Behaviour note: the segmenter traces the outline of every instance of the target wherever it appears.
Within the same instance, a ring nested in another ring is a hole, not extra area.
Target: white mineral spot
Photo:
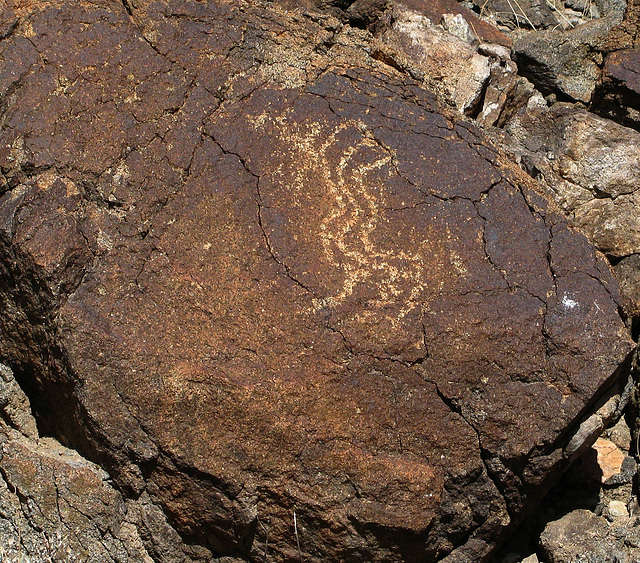
[[[572,310],[579,306],[579,303],[571,298],[565,294],[562,299],[562,303],[565,308],[565,309]]]

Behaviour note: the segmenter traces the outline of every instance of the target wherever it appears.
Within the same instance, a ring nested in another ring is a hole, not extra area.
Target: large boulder
[[[479,131],[450,114],[419,83],[372,57],[371,36],[324,15],[292,13],[257,2],[125,1],[18,2],[2,11],[0,165],[4,181],[0,203],[0,354],[29,396],[42,434],[52,435],[102,466],[125,497],[159,508],[187,545],[206,546],[215,557],[231,555],[253,560],[376,561],[485,560],[508,529],[542,495],[580,446],[573,435],[599,398],[612,384],[632,344],[618,315],[617,291],[606,263],[518,171],[509,167]],[[197,558],[186,549],[168,556],[144,547],[156,560],[181,561]],[[146,546],[154,546],[152,533],[138,534]]]

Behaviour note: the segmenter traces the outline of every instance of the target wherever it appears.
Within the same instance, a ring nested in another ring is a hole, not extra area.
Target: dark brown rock
[[[0,163],[7,190],[0,200],[1,329],[0,353],[30,395],[43,432],[54,434],[103,466],[126,495],[158,504],[185,542],[208,547],[214,555],[260,560],[363,561],[485,560],[506,530],[546,489],[566,461],[562,450],[596,398],[609,386],[632,345],[618,316],[616,289],[606,263],[517,172],[508,168],[478,130],[447,114],[421,85],[371,57],[370,36],[326,16],[293,14],[250,2],[24,3],[12,32],[0,45],[7,52],[24,51],[16,62],[5,63]],[[191,555],[171,555],[168,560],[196,559]]]
[[[600,75],[603,58],[603,51],[610,31],[617,21],[613,16],[589,22],[578,27],[566,30],[558,30],[552,29],[533,32],[524,35],[514,43],[514,58],[522,74],[534,83],[544,95],[553,94],[563,101],[579,101],[585,103],[590,102]]]
[[[623,50],[614,52],[607,57],[605,68],[605,74],[607,78],[616,80],[631,93],[640,94],[640,50]]]
[[[630,127],[640,128],[640,49],[616,51],[608,55],[605,60],[601,84],[599,85],[594,103],[594,110]]]

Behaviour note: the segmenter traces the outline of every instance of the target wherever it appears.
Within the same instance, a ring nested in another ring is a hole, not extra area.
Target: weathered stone
[[[611,30],[606,45],[606,51],[610,52],[622,49],[632,49],[640,47],[640,29],[638,25],[640,22],[640,3],[633,0],[629,0],[625,2],[621,0],[613,0],[612,4],[615,12],[624,14],[623,20]]]
[[[461,14],[443,14],[441,24],[446,31],[463,41],[470,44],[478,43],[478,39],[469,24]]]
[[[427,18],[420,13],[396,7],[391,18],[392,23],[387,26],[380,39],[384,44],[403,54],[405,58],[414,62],[412,66],[428,76],[431,82],[443,85],[456,107],[463,113],[472,113],[479,103],[487,81],[490,75],[490,63],[488,58],[481,55],[466,41],[446,31],[443,27],[435,25]]]
[[[177,534],[168,541],[158,532],[163,526],[171,529],[161,511],[145,499],[126,501],[114,487],[104,470],[83,458],[76,452],[62,446],[52,438],[40,438],[35,427],[35,421],[29,412],[28,400],[6,366],[0,366],[4,387],[11,389],[12,400],[6,405],[0,405],[0,416],[9,423],[0,421],[0,535],[2,542],[0,553],[3,562],[44,561],[129,562],[151,563],[151,561],[172,562],[188,559],[192,561],[212,561],[207,551],[185,546],[185,551],[180,550],[181,543]]]
[[[606,435],[618,448],[627,453],[631,450],[631,438],[630,429],[624,417],[617,422],[615,426],[611,428],[607,431]]]
[[[577,510],[570,512],[558,520],[547,525],[541,537],[541,545],[545,560],[551,563],[586,563],[613,562],[632,563],[640,557],[638,538],[640,527],[635,519],[630,519],[624,515],[626,508],[623,503],[613,501],[607,504],[607,516],[611,523],[587,510]]]
[[[463,19],[466,24],[471,27],[472,33],[484,42],[498,44],[511,47],[513,42],[508,36],[498,30],[495,26],[480,18],[472,11],[462,6],[455,0],[377,0],[357,0],[353,2],[341,0],[274,0],[274,3],[290,9],[301,7],[305,9],[314,9],[331,14],[358,27],[367,28],[375,34],[379,33],[385,27],[384,20],[392,8],[398,8],[415,12],[428,19],[435,24],[439,24],[444,16],[452,16]]]
[[[522,27],[533,29],[544,29],[558,26],[559,22],[550,4],[542,0],[518,0],[516,3],[509,0],[484,0],[477,3],[483,14],[490,18],[499,24],[508,27],[512,29]]]
[[[619,258],[640,251],[640,217],[636,211],[640,196],[640,133],[567,104],[557,104],[550,109],[538,106],[518,115],[506,126],[511,150],[520,156],[525,167],[536,177],[566,212],[572,216],[574,222],[602,252]]]
[[[608,55],[605,60],[602,79],[594,98],[593,110],[630,127],[640,128],[640,50],[635,49],[631,50],[619,50]]]
[[[628,518],[629,514],[626,504],[624,502],[617,500],[611,500],[608,505],[608,515],[611,519],[624,518]]]
[[[522,74],[532,82],[544,94],[556,94],[564,100],[580,101],[586,103],[591,100],[596,84],[600,77],[600,70],[603,60],[602,52],[608,33],[617,21],[614,17],[599,19],[569,30],[546,30],[529,33],[518,39],[514,45],[514,58]]]
[[[478,17],[477,14],[461,5],[455,0],[395,0],[398,4],[416,12],[428,18],[435,23],[439,23],[444,14],[461,15],[471,27],[475,35],[482,41],[489,43],[498,44],[509,47],[513,46],[513,41],[506,35],[500,31],[493,25]]]
[[[8,188],[0,200],[0,293],[2,300],[0,353],[28,391],[42,428],[101,464],[126,495],[152,503],[166,518],[160,537],[180,533],[183,561],[196,560],[204,546],[214,555],[253,560],[366,561],[485,560],[507,529],[547,489],[567,462],[562,451],[597,398],[611,385],[632,344],[619,317],[615,284],[606,263],[475,129],[441,107],[419,83],[376,59],[370,35],[315,13],[307,16],[251,2],[97,2],[22,3],[16,26],[1,44],[4,49],[24,48],[21,64],[10,63],[0,134],[0,164]]]
[[[500,63],[493,63],[490,77],[484,93],[482,109],[476,117],[477,122],[484,127],[491,126],[502,127],[520,110],[526,106],[535,92],[533,85],[526,79],[517,75],[506,65],[504,66]]]
[[[626,456],[614,443],[609,440],[602,438],[598,438],[593,446],[597,453],[597,458],[599,467],[602,474],[601,479],[603,483],[614,475],[621,473],[622,469],[622,465]]]
[[[620,290],[626,315],[631,319],[640,317],[640,254],[634,254],[621,259],[614,267],[614,271],[617,279],[620,285]]]
[[[570,512],[559,520],[549,523],[541,535],[541,547],[548,563],[575,563],[579,561],[586,563],[595,563],[599,561],[611,561],[612,551],[611,543],[607,541],[609,530],[609,526],[604,518],[597,516],[590,511],[581,509]]]
[[[0,363],[0,411],[3,420],[13,428],[17,430],[27,437],[32,438],[37,437],[38,432],[35,420],[30,412],[30,405],[28,399],[15,380],[12,371],[6,366]]]

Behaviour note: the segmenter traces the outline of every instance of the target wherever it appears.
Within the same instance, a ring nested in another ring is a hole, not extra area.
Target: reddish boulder
[[[312,561],[422,561],[450,557],[478,561],[487,557],[510,524],[545,490],[565,461],[563,450],[584,414],[612,381],[632,345],[620,320],[615,286],[606,263],[518,173],[509,169],[479,131],[445,112],[421,85],[371,57],[369,37],[326,16],[293,14],[252,2],[22,2],[3,41],[0,167],[5,180],[0,205],[1,354],[29,395],[42,432],[54,435],[104,467],[127,497],[149,496],[187,542],[207,546],[215,556]]]

